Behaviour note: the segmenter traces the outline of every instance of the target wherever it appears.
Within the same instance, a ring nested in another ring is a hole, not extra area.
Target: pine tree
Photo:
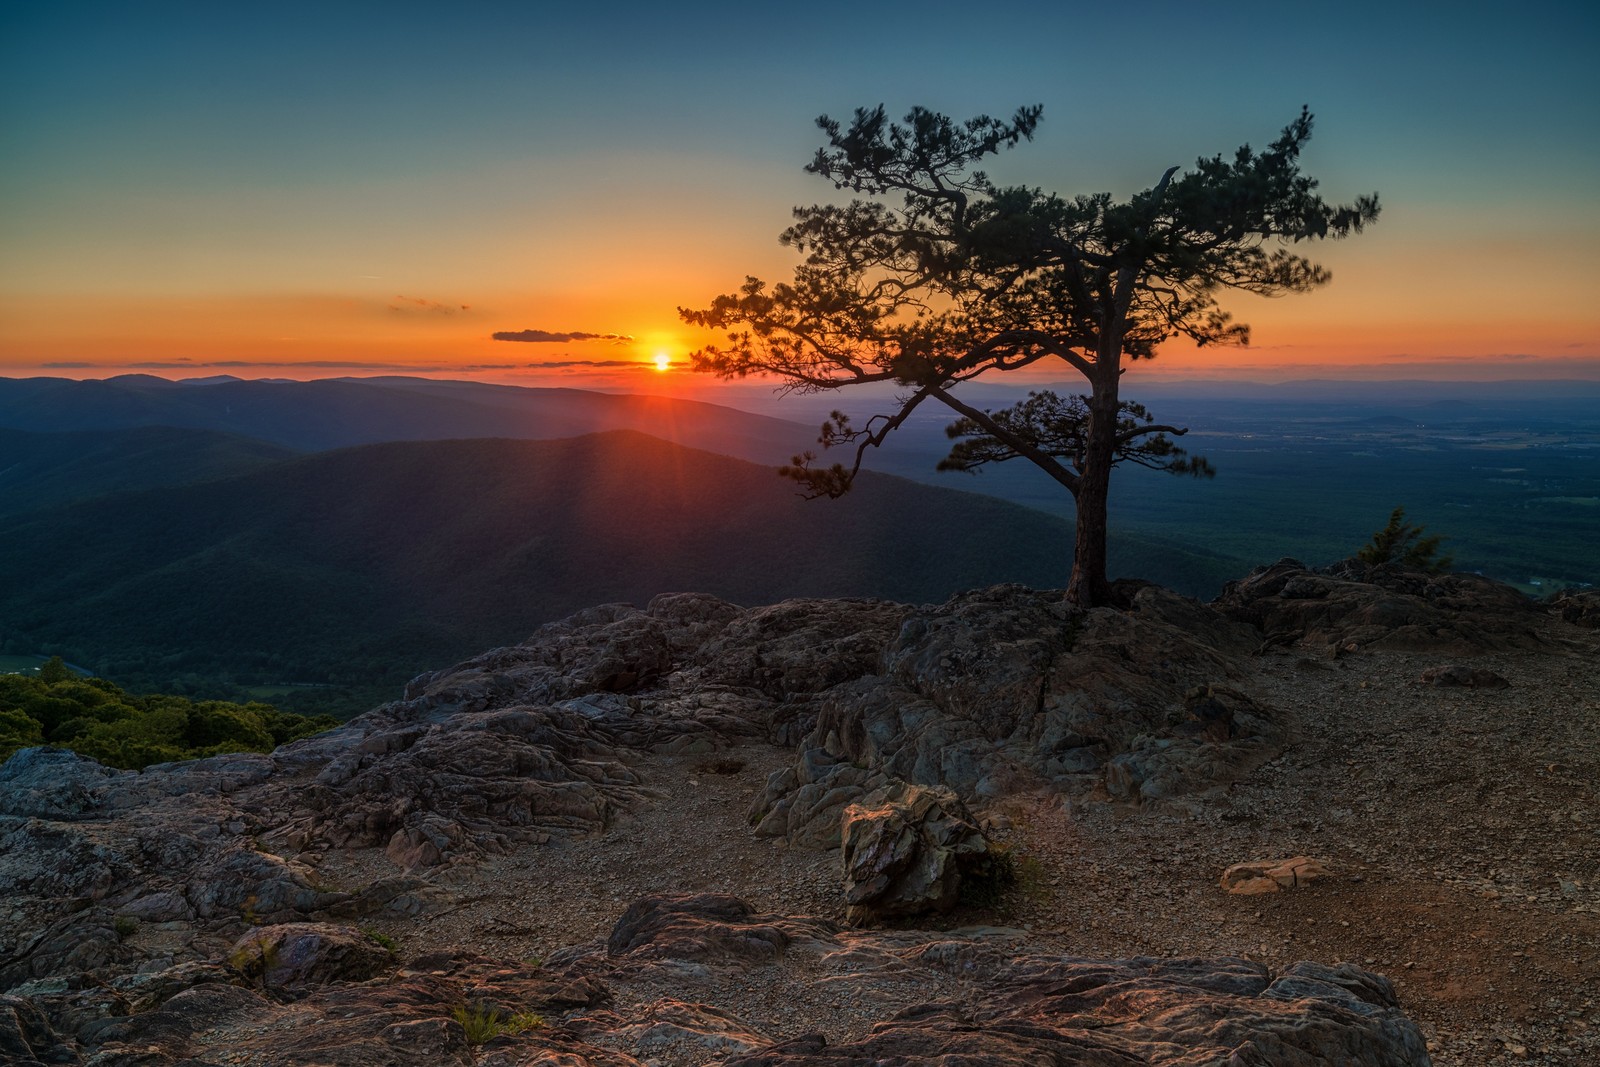
[[[837,416],[822,427],[821,446],[854,446],[854,462],[819,466],[815,453],[801,453],[782,471],[815,495],[839,496],[850,488],[867,448],[878,446],[928,399],[955,412],[957,444],[945,464],[963,470],[1020,457],[1035,464],[1073,496],[1078,517],[1068,599],[1085,607],[1107,601],[1106,532],[1110,471],[1126,459],[1178,474],[1205,474],[1210,467],[1188,458],[1171,441],[1185,429],[1160,423],[1119,395],[1127,364],[1154,356],[1159,343],[1180,335],[1201,345],[1246,343],[1249,330],[1220,308],[1215,297],[1227,289],[1269,295],[1308,291],[1328,282],[1329,272],[1288,248],[1297,242],[1355,234],[1379,215],[1375,194],[1342,206],[1325,203],[1298,164],[1313,118],[1305,109],[1263,152],[1243,146],[1229,157],[1202,158],[1185,174],[1172,166],[1152,188],[1119,202],[1107,193],[1068,197],[1031,188],[998,186],[976,167],[988,157],[1033,138],[1043,109],[1025,106],[1007,122],[982,115],[962,124],[919,107],[894,124],[881,108],[858,110],[848,127],[825,116],[817,121],[827,140],[806,170],[864,197],[848,204],[801,207],[782,239],[805,255],[791,282],[770,286],[756,278],[702,310],[679,309],[690,324],[729,331],[726,346],[708,346],[691,355],[693,368],[726,377],[776,375],[786,388],[805,393],[890,382],[903,389],[891,408],[856,426]],[[987,411],[963,400],[958,385],[989,372],[1062,364],[1087,382],[1081,399],[1040,394],[1004,411]]]

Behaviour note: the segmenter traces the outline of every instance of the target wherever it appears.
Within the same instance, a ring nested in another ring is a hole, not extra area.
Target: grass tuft
[[[479,1003],[460,1005],[453,1009],[451,1017],[465,1029],[468,1042],[475,1045],[485,1043],[500,1035],[512,1035],[531,1030],[541,1029],[547,1025],[543,1016],[534,1013],[520,1012],[504,1016],[499,1008]]]
[[[372,927],[364,926],[359,930],[368,940],[383,948],[392,955],[398,954],[399,945],[396,939]]]

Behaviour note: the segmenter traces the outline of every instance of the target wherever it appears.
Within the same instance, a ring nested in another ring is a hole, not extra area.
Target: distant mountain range
[[[76,381],[56,378],[0,379],[0,427],[32,431],[108,430],[157,426],[207,430],[252,438],[303,452],[387,441],[480,438],[552,439],[616,429],[637,430],[674,443],[763,462],[781,463],[815,436],[815,430],[795,423],[701,402],[646,395],[611,394],[572,389],[529,388],[403,377],[293,381],[250,381],[224,378],[179,383],[147,375],[129,375],[103,380]]]

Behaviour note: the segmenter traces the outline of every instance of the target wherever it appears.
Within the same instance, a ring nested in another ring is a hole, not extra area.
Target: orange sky
[[[17,284],[0,291],[0,374],[99,377],[136,370],[173,377],[231,373],[242,377],[412,373],[535,385],[548,384],[644,391],[713,391],[714,382],[681,372],[690,349],[718,337],[683,326],[675,307],[704,304],[752,271],[773,280],[787,277],[795,257],[772,238],[788,213],[777,200],[747,208],[720,241],[705,240],[664,220],[626,257],[591,255],[563,261],[560,271],[536,256],[453,274],[418,271],[291,289],[233,284],[234,292],[209,291],[203,280],[132,276],[116,291],[54,292]],[[1136,374],[1167,377],[1247,377],[1258,381],[1310,376],[1523,377],[1594,377],[1600,346],[1600,314],[1591,295],[1600,285],[1588,235],[1584,230],[1481,248],[1443,227],[1437,209],[1420,208],[1416,219],[1388,204],[1377,226],[1355,239],[1308,249],[1335,274],[1332,284],[1313,293],[1272,299],[1230,293],[1223,304],[1254,329],[1251,347],[1199,351],[1175,341]],[[629,337],[520,344],[490,339],[495,331],[524,329]],[[527,288],[506,289],[500,270],[526,278]],[[662,352],[678,366],[664,376],[653,367]],[[1063,370],[1051,367],[1041,375],[1059,379]]]
[[[811,117],[884,101],[895,114],[917,102],[961,116],[1039,101],[1046,110],[1038,136],[989,167],[996,180],[1126,196],[1151,184],[1167,166],[1269,139],[1308,101],[1319,120],[1304,162],[1333,202],[1378,190],[1384,215],[1365,235],[1304,249],[1336,276],[1325,290],[1274,301],[1232,295],[1223,304],[1255,329],[1251,349],[1195,353],[1174,342],[1138,374],[1170,376],[1600,377],[1600,196],[1600,105],[1590,92],[1598,19],[1585,5],[1559,5],[1498,24],[1373,5],[1383,30],[1282,63],[1236,64],[1199,80],[1194,54],[1269,54],[1317,24],[1276,4],[1222,15],[1174,4],[1134,80],[1118,67],[1135,15],[1027,7],[1028,39],[954,41],[939,27],[850,8],[853,35],[840,37],[826,14],[776,35],[757,18],[692,20],[695,4],[618,23],[596,8],[542,15],[510,6],[476,21],[372,19],[366,11],[314,7],[318,36],[226,6],[204,20],[117,4],[94,4],[94,19],[47,5],[0,10],[0,16],[0,375],[316,376],[408,372],[510,382],[650,390],[709,390],[714,383],[652,368],[658,352],[679,360],[705,340],[679,323],[677,306],[703,306],[753,273],[773,282],[790,276],[795,255],[776,243],[794,205],[847,197],[801,170],[818,143]],[[491,340],[502,330],[630,337],[524,343]],[[1070,34],[1078,61],[1063,65],[1054,43]]]

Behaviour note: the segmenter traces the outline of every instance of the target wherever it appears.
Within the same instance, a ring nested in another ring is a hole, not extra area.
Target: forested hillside
[[[381,686],[385,698],[410,676],[488,647],[520,640],[542,623],[609,600],[641,603],[664,591],[704,591],[750,606],[803,595],[874,596],[913,602],[939,601],[956,590],[1007,581],[1050,587],[1064,578],[1071,533],[1063,521],[1001,501],[877,475],[844,501],[803,501],[770,468],[676,446],[637,433],[617,432],[556,441],[469,440],[375,445],[298,457],[232,479],[108,496],[3,520],[0,535],[10,549],[0,561],[0,618],[6,619],[5,652],[58,654],[133,687],[200,693],[233,692],[226,687],[306,682],[344,687]],[[333,694],[307,690],[300,705],[314,707]]]

